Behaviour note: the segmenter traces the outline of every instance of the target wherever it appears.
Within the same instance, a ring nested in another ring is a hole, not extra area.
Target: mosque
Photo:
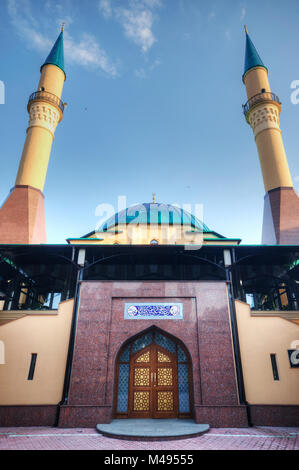
[[[252,129],[257,146],[265,188],[264,215],[261,245],[243,245],[238,237],[231,239],[206,226],[198,217],[178,207],[153,201],[124,209],[108,219],[97,229],[78,238],[69,238],[61,245],[46,244],[46,223],[43,190],[56,127],[63,118],[65,106],[61,98],[66,77],[64,64],[63,28],[48,57],[41,67],[38,88],[30,95],[27,107],[29,120],[24,147],[15,183],[0,211],[0,426],[17,426],[93,427],[98,423],[109,423],[115,419],[189,419],[215,427],[245,427],[253,425],[299,426],[299,198],[294,189],[284,148],[279,120],[282,106],[278,96],[271,91],[267,70],[246,30],[245,70],[242,78],[247,92],[247,101],[243,108],[245,119]]]

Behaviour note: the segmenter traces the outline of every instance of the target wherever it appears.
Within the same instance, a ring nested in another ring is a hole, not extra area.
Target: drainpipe
[[[85,260],[83,260],[83,264],[81,264],[78,270],[76,284],[76,289],[74,301],[73,315],[71,328],[67,359],[66,366],[62,399],[58,404],[57,412],[56,416],[55,425],[57,427],[59,423],[60,411],[60,406],[68,404],[68,399],[70,384],[71,373],[73,360],[75,341],[76,332],[78,316],[80,294],[81,284],[81,280],[83,279],[83,275]],[[79,263],[79,258],[81,250],[79,250],[78,261]]]
[[[244,382],[240,350],[239,339],[235,306],[235,299],[233,289],[231,267],[235,262],[235,253],[233,248],[231,255],[232,253],[232,262],[229,263],[228,258],[229,260],[230,256],[226,257],[224,254],[226,275],[228,290],[228,294],[230,310],[231,327],[233,340],[233,345],[235,361],[237,379],[238,391],[240,403],[246,406],[246,409],[248,424],[251,428],[253,426],[251,417],[250,406],[246,400],[246,396]]]

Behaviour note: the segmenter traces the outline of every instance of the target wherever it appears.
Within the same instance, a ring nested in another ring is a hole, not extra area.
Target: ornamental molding
[[[279,110],[273,103],[267,104],[263,103],[263,104],[259,106],[255,106],[249,113],[247,118],[250,125],[254,133],[255,137],[261,132],[267,129],[275,129],[280,131]]]
[[[60,115],[55,106],[53,106],[47,103],[35,103],[31,105],[29,113],[29,127],[40,127],[44,128],[50,132],[53,137],[58,123],[60,119]]]

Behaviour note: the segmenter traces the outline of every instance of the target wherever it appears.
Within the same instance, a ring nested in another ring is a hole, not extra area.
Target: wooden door
[[[129,399],[129,418],[176,418],[178,415],[178,396],[177,373],[177,363],[176,356],[156,344],[152,345],[143,349],[132,356],[130,362]]]
[[[178,415],[178,397],[177,374],[177,362],[176,357],[161,347],[156,345],[153,352],[154,367],[153,394],[153,418],[176,418]]]

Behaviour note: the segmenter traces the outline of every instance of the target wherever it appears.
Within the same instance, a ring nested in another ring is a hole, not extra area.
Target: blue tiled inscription
[[[125,303],[124,318],[127,319],[151,319],[155,318],[160,319],[173,319],[178,320],[183,319],[183,305],[180,303]]]

